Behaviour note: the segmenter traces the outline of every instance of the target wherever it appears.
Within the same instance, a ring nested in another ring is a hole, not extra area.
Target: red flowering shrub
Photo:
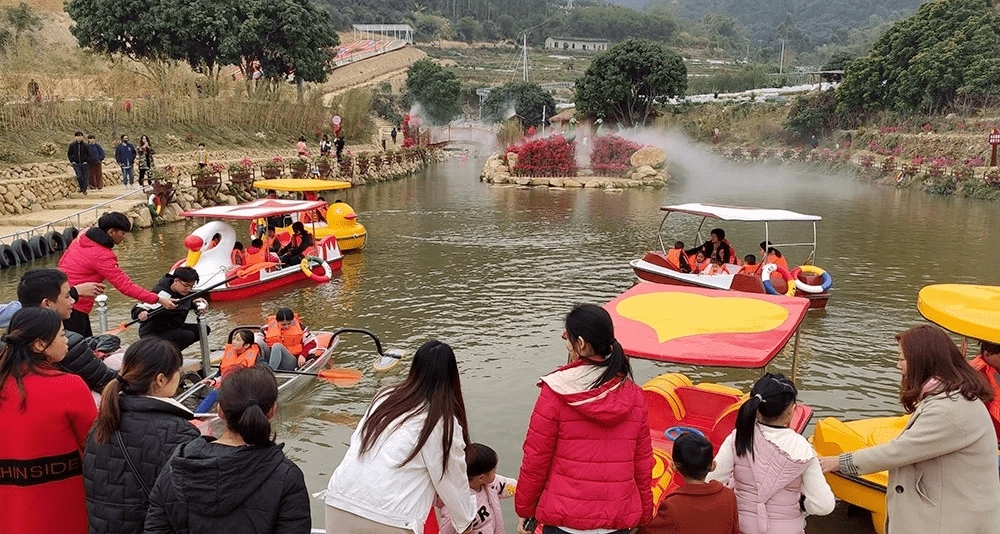
[[[606,135],[596,139],[590,155],[591,167],[595,174],[616,177],[624,176],[630,167],[630,158],[642,145],[614,135]]]
[[[518,154],[517,165],[511,170],[513,175],[539,177],[568,176],[576,176],[577,168],[575,156],[576,150],[576,141],[569,142],[559,134],[547,138],[524,142],[507,148],[505,152]]]

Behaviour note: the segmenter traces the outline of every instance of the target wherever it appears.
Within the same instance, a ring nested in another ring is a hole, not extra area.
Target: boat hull
[[[706,275],[682,273],[667,266],[666,257],[662,252],[650,251],[642,259],[632,260],[630,263],[637,277],[642,280],[660,284],[684,286],[753,293],[767,293],[760,279],[755,277],[741,274],[727,275]],[[808,299],[810,303],[810,309],[821,309],[825,308],[830,297],[828,292],[814,294],[797,290],[794,296]],[[776,276],[772,280],[775,290],[779,291],[788,290],[785,282]],[[739,267],[730,266],[731,269]]]
[[[215,289],[209,292],[212,301],[225,301],[240,300],[273,290],[309,278],[298,265],[287,267],[276,272],[276,276],[267,276],[268,272],[258,280],[243,284]],[[342,257],[328,263],[332,271],[340,270],[342,266]]]

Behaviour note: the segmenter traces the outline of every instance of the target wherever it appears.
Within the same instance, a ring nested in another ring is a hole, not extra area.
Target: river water
[[[1000,204],[875,186],[808,168],[742,165],[737,167],[679,143],[667,146],[684,185],[668,190],[570,190],[486,185],[477,180],[483,161],[450,160],[408,179],[342,191],[342,198],[356,209],[370,236],[364,251],[346,254],[342,271],[324,286],[306,282],[244,302],[214,304],[208,317],[213,348],[221,345],[232,326],[257,323],[281,305],[295,309],[310,328],[364,327],[377,332],[385,346],[413,351],[424,341],[435,337],[452,345],[458,356],[472,437],[498,450],[502,475],[517,476],[528,418],[537,394],[536,379],[565,361],[561,320],[575,302],[606,302],[636,282],[628,262],[654,246],[663,203],[702,202],[781,208],[819,215],[817,264],[832,273],[835,281],[828,309],[811,312],[803,324],[799,376],[800,400],[816,409],[813,422],[828,415],[850,419],[900,414],[894,333],[923,321],[916,310],[917,291],[927,284],[947,282],[997,284],[997,254],[1000,249]],[[375,349],[365,336],[345,336],[332,364],[365,370],[361,384],[347,389],[318,380],[280,410],[277,431],[288,455],[304,470],[310,492],[322,490],[342,457],[355,424],[377,390],[406,376],[407,364],[377,376],[371,369]],[[148,288],[184,253],[181,241],[199,222],[193,221],[133,233],[116,251],[123,269]],[[689,367],[635,360],[633,373],[640,384],[661,373],[680,371],[697,381],[715,381],[746,389],[757,375],[756,371]],[[808,533],[866,532],[871,520],[840,505],[831,517],[809,519]],[[739,254],[755,253],[763,231],[759,225],[736,223],[724,228]],[[810,228],[772,225],[772,242],[807,241]],[[691,247],[698,219],[678,217],[670,228]],[[111,325],[127,320],[129,301],[111,291]],[[12,299],[19,270],[5,270],[0,277]],[[782,354],[769,365],[771,371],[790,373],[790,355]],[[313,500],[314,525],[322,527],[323,505]],[[806,252],[786,248],[791,264],[801,262]],[[513,506],[504,504],[508,531],[514,531]],[[137,336],[134,327],[122,335],[127,343]],[[51,257],[34,265],[56,266]]]

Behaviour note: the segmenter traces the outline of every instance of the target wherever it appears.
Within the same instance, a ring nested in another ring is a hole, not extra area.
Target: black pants
[[[182,351],[199,340],[199,328],[197,324],[192,324],[188,323],[177,329],[159,332],[150,335],[169,341]],[[209,333],[211,328],[206,327]]]
[[[89,163],[77,164],[75,162],[72,166],[74,170],[78,184],[78,188],[79,192],[83,193],[87,191],[89,179]]]
[[[85,337],[92,337],[93,334],[89,315],[75,309],[73,309],[70,318],[64,320],[64,329],[75,332]]]
[[[279,261],[286,266],[291,265],[296,265],[301,263],[304,258],[303,256],[299,254],[294,255],[288,254],[284,254],[286,255],[281,255]]]

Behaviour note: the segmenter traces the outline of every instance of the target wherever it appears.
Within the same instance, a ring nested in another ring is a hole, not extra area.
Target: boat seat
[[[684,419],[686,413],[684,405],[673,391],[679,386],[691,386],[691,381],[681,373],[669,373],[655,377],[642,386],[648,409],[651,435],[658,435],[662,437],[664,431],[670,427],[677,426],[680,421]]]
[[[714,427],[718,417],[733,405],[739,402],[740,396],[725,392],[720,392],[707,388],[687,386],[676,387],[675,392],[687,412],[684,418],[685,426],[691,426],[708,429]]]

